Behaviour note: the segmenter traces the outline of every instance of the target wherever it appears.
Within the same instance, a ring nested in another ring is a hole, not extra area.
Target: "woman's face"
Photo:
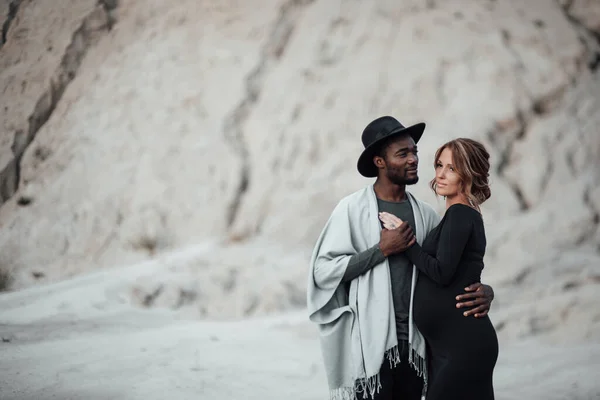
[[[460,184],[461,182],[460,178],[453,165],[452,151],[446,147],[440,155],[435,167],[436,179],[436,193],[440,196],[452,197],[459,194],[461,190]]]

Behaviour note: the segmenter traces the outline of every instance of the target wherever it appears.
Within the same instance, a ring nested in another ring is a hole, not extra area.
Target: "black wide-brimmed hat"
[[[416,144],[419,141],[424,131],[426,124],[422,122],[408,127],[403,126],[398,120],[390,116],[384,116],[376,119],[367,125],[362,134],[362,142],[365,148],[358,160],[357,167],[360,174],[366,177],[376,177],[378,173],[378,169],[374,163],[373,158],[381,143],[388,138],[402,134],[407,134],[411,136]]]

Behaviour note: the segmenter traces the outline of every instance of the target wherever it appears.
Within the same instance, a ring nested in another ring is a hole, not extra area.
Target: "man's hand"
[[[381,233],[381,237],[379,246],[382,252],[385,257],[402,252],[412,246],[416,241],[415,236],[409,224],[403,223],[400,227],[392,230],[383,229]]]
[[[479,283],[475,283],[465,288],[466,293],[456,297],[457,302],[456,307],[459,308],[465,308],[470,307],[471,309],[464,312],[463,315],[466,317],[472,315],[477,318],[485,317],[488,313],[494,297],[493,289],[490,286]]]

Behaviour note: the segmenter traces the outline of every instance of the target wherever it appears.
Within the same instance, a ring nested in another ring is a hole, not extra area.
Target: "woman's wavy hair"
[[[437,150],[434,159],[434,169],[444,149],[448,148],[452,153],[453,165],[461,181],[461,190],[466,196],[471,205],[477,208],[491,196],[491,192],[489,184],[490,155],[486,149],[480,142],[466,138],[457,138],[446,143]],[[435,177],[430,183],[432,190],[437,194],[435,181]]]

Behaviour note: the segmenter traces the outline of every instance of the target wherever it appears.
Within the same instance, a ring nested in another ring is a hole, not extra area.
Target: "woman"
[[[489,154],[482,144],[473,140],[460,138],[446,143],[436,152],[434,165],[436,174],[430,185],[436,194],[446,198],[446,212],[440,224],[429,233],[422,246],[414,244],[405,253],[420,272],[415,292],[413,311],[416,324],[428,343],[428,376],[427,400],[475,399],[480,400],[494,400],[492,376],[498,355],[498,343],[495,329],[487,316],[480,318],[466,318],[454,307],[456,295],[462,292],[465,286],[480,280],[486,244],[485,232],[479,206],[491,196],[488,183],[489,169]],[[391,214],[383,213],[379,216],[386,229],[397,227],[404,222]]]

